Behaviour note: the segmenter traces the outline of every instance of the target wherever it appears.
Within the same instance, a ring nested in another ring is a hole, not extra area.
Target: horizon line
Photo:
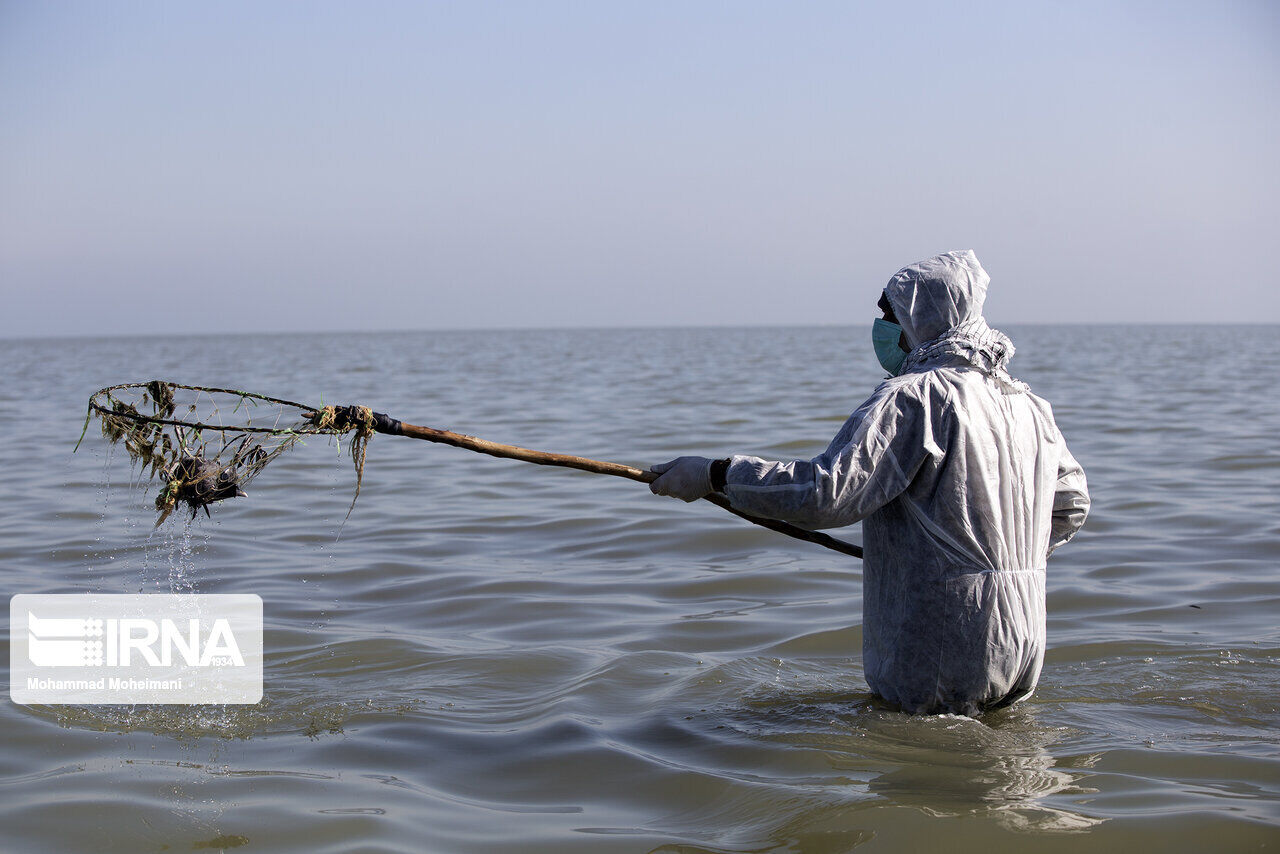
[[[762,329],[858,328],[870,326],[870,322],[855,324],[829,323],[692,324],[570,325],[542,326],[476,326],[404,328],[345,328],[294,330],[213,330],[194,333],[109,332],[81,333],[58,333],[19,335],[0,334],[0,341],[38,341],[137,338],[202,338],[222,336],[246,337],[253,336],[375,335],[380,334],[396,335],[434,333],[596,331],[645,330],[739,330]],[[1150,321],[1136,322],[1114,321],[1010,321],[1006,323],[992,324],[993,328],[1010,327],[1179,327],[1211,326],[1228,327],[1260,327],[1280,325],[1280,321]]]

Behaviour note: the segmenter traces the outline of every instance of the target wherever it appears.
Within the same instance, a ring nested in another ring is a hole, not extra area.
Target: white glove
[[[652,466],[650,470],[662,476],[648,484],[652,493],[678,498],[686,502],[698,500],[713,491],[711,480],[712,459],[696,456],[683,456],[669,462]]]

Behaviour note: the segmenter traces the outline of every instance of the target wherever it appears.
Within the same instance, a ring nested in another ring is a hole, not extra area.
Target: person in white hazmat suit
[[[824,452],[812,459],[779,462],[738,455],[721,461],[687,456],[651,468],[662,475],[651,484],[652,492],[692,501],[717,490],[738,510],[816,530],[863,522],[864,570],[863,656],[866,682],[877,695],[906,712],[975,714],[1029,697],[1040,677],[1046,642],[1045,577],[1047,557],[1081,528],[1090,505],[1084,473],[1067,448],[1048,403],[1008,374],[1006,367],[1015,350],[1007,337],[989,327],[981,315],[989,278],[972,251],[946,253],[901,269],[885,287],[873,333],[877,355],[891,375],[854,411]]]

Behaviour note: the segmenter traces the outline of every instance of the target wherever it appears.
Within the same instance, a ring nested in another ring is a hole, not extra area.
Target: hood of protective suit
[[[902,373],[939,367],[965,365],[976,368],[994,377],[1008,391],[1023,391],[1026,387],[1008,375],[1007,366],[1015,351],[1012,342],[1000,332],[989,327],[981,314],[990,278],[971,249],[945,253],[903,268],[891,278],[884,291],[912,348],[901,369]]]
[[[905,267],[892,277],[886,287],[885,292],[911,347],[915,348],[940,336],[952,328],[981,317],[987,289],[990,279],[972,250],[945,253]]]

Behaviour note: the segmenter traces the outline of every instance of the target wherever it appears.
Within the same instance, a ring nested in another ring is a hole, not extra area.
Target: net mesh
[[[113,444],[122,444],[141,474],[162,484],[155,500],[159,526],[181,505],[193,514],[215,502],[245,494],[243,487],[276,458],[310,434],[337,436],[352,432],[351,451],[357,474],[355,499],[359,495],[367,443],[373,432],[373,413],[363,406],[319,407],[242,391],[153,380],[145,383],[120,384],[99,390],[89,400],[84,431],[95,416],[99,419],[103,436]]]

